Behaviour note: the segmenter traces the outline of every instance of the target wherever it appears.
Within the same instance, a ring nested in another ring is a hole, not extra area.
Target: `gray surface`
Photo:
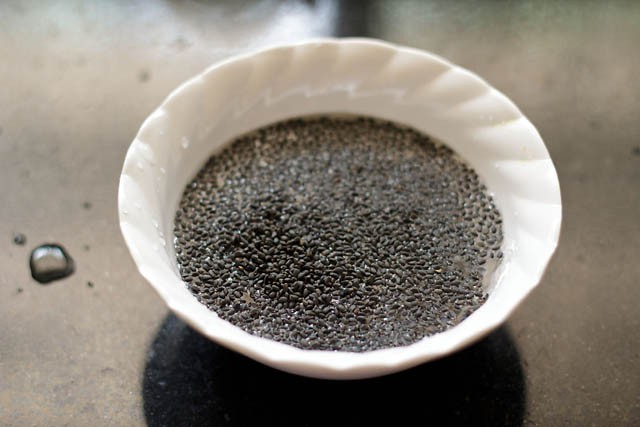
[[[113,2],[51,2],[34,7],[17,1],[0,3],[0,392],[0,425],[172,425],[325,422],[336,408],[345,413],[340,419],[365,421],[424,415],[452,424],[509,425],[640,425],[640,285],[640,223],[640,54],[640,3],[484,2],[356,2],[340,5],[333,2],[135,2],[117,7]],[[327,383],[280,374],[213,345],[170,316],[162,303],[136,272],[119,233],[116,215],[117,179],[126,150],[140,123],[171,89],[212,62],[251,47],[331,33],[372,36],[431,50],[475,71],[512,98],[539,129],[556,164],[563,194],[564,220],[560,246],[541,284],[502,329],[481,343],[447,359],[381,380],[350,383]],[[68,279],[41,287],[29,277],[28,254],[35,245],[50,241],[63,243],[77,262],[77,272]],[[27,246],[16,246],[11,242],[14,231],[27,234]],[[416,384],[422,391],[419,399],[407,391]]]

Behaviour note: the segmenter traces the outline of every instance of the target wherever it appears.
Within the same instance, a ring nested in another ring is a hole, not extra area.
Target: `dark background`
[[[146,1],[91,1],[34,2],[4,1],[0,3],[0,425],[244,425],[251,424],[308,425],[388,423],[444,425],[629,426],[640,424],[640,2],[472,1]],[[212,344],[174,318],[136,271],[118,230],[116,207],[118,178],[125,153],[141,122],[175,86],[217,60],[264,45],[329,35],[374,37],[429,50],[478,73],[514,101],[539,129],[557,168],[563,196],[564,218],[560,245],[541,284],[504,326],[481,342],[450,357],[386,378],[352,382],[310,380],[274,371]],[[48,241],[63,243],[75,259],[78,271],[70,278],[41,287],[30,278],[27,259],[31,248]],[[13,245],[16,231],[27,235],[26,246]]]

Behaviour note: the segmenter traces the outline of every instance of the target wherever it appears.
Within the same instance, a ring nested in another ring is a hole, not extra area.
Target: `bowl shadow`
[[[420,424],[437,425],[522,426],[526,407],[526,389],[522,366],[516,346],[507,328],[502,327],[474,345],[446,358],[421,365],[409,370],[380,378],[352,381],[334,381],[305,378],[275,370],[215,344],[170,314],[164,320],[148,351],[142,389],[145,418],[149,426],[247,425],[309,426],[382,424],[409,425]]]

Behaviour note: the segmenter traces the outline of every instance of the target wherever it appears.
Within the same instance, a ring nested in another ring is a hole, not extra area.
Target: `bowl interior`
[[[122,232],[139,269],[173,311],[199,331],[222,344],[272,366],[295,373],[325,378],[356,378],[385,374],[445,355],[485,335],[502,322],[539,281],[557,243],[561,217],[560,191],[556,173],[546,148],[535,128],[505,96],[471,73],[425,52],[367,40],[323,40],[269,49],[218,64],[181,86],[145,121],[127,154],[119,190],[119,209]],[[487,302],[458,326],[406,347],[356,353],[302,350],[253,336],[226,322],[198,302],[179,278],[173,247],[173,217],[184,188],[211,155],[223,149],[234,137],[268,124],[295,116],[342,113],[370,116],[408,125],[446,144],[464,158],[483,179],[502,213],[504,230],[504,260],[495,275]]]

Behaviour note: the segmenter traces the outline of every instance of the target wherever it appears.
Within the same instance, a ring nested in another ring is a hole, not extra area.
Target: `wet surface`
[[[510,425],[588,425],[631,426],[640,424],[640,315],[636,306],[640,298],[640,221],[639,78],[640,2],[589,2],[540,1],[502,2],[392,1],[344,2],[322,1],[181,1],[116,3],[72,1],[34,7],[18,1],[0,2],[0,70],[3,82],[0,99],[0,319],[0,425],[169,425],[180,417],[184,426],[201,419],[198,410],[223,424],[252,419],[241,411],[244,402],[267,419],[290,423],[275,392],[260,400],[268,381],[300,388],[324,404],[347,410],[346,404],[317,394],[316,388],[356,402],[367,420],[373,407],[387,418],[402,409],[412,411],[393,395],[415,375],[434,404],[429,407],[453,425],[472,420],[500,425],[507,413]],[[367,35],[430,50],[474,71],[509,96],[540,130],[559,173],[565,216],[559,248],[541,284],[508,321],[509,340],[491,339],[470,352],[484,363],[462,353],[388,380],[386,384],[393,405],[383,408],[380,397],[368,395],[374,405],[345,391],[368,393],[360,384],[308,382],[259,367],[216,346],[177,326],[164,326],[167,308],[139,275],[119,233],[116,210],[118,179],[125,153],[140,124],[173,88],[211,63],[247,49],[279,41],[289,41],[330,34]],[[31,278],[28,261],[31,248],[40,242],[62,242],[76,261],[76,273],[49,286],[40,286]],[[283,396],[299,405],[292,415],[327,420],[324,410],[287,390]],[[434,374],[448,399],[433,394],[428,376]],[[16,245],[12,239],[17,231],[27,236],[29,245]],[[499,358],[516,347],[519,361]],[[447,374],[462,382],[461,391],[445,380]],[[402,395],[413,405],[425,405],[414,396]],[[510,389],[512,381],[523,386],[524,394]],[[160,383],[173,384],[188,400]],[[184,354],[196,373],[190,374],[182,358]],[[150,79],[140,82],[140,71],[148,70]],[[446,409],[461,412],[446,419]]]

